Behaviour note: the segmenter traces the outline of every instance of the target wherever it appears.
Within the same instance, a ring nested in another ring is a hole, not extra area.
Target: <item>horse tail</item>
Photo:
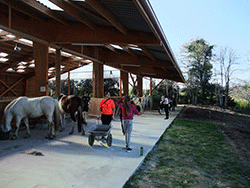
[[[57,101],[54,101],[54,124],[55,128],[54,126],[55,130],[55,133],[58,134],[59,132],[59,127],[61,122],[60,119],[60,115],[59,106]]]
[[[82,101],[79,97],[78,101],[77,116],[77,120],[78,124],[77,122],[78,128],[78,132],[81,132],[82,125],[81,127],[83,119],[82,118]]]

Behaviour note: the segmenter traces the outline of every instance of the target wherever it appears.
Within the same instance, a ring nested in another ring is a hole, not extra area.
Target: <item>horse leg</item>
[[[49,131],[46,137],[44,138],[48,139],[52,139],[55,138],[55,131],[54,126],[55,126],[51,115],[48,115],[47,118],[50,125]]]
[[[6,137],[6,139],[7,139],[11,138],[9,137],[11,130],[11,122],[13,118],[13,115],[11,114],[9,114],[5,116],[5,113],[3,119],[0,123],[1,124],[0,131],[4,133]]]
[[[15,140],[15,138],[16,140],[18,136],[18,132],[20,124],[20,123],[22,119],[20,116],[16,116],[16,130],[14,134],[11,139]]]
[[[24,122],[26,126],[27,132],[25,136],[25,138],[29,138],[31,135],[31,133],[29,127],[29,122],[27,117],[25,117],[24,120]]]
[[[73,134],[74,132],[76,121],[75,123],[72,119],[72,126],[70,131],[69,134]]]
[[[85,135],[85,127],[82,123],[82,133],[80,134]]]
[[[6,132],[10,132],[11,130],[11,122],[13,118],[13,117],[12,113],[11,115],[6,115],[4,125],[5,123],[4,130]]]
[[[61,114],[60,119],[61,119],[61,123],[60,132],[63,132],[65,129],[65,114]]]

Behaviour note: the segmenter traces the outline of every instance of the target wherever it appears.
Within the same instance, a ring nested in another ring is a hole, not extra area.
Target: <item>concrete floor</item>
[[[46,130],[42,129],[35,129],[31,130],[31,138],[24,139],[26,131],[20,131],[18,140],[8,140],[0,141],[0,188],[86,188],[94,187],[115,188],[123,187],[125,183],[143,161],[148,152],[150,152],[163,133],[178,114],[182,107],[178,106],[175,112],[171,112],[169,120],[164,120],[165,115],[161,115],[156,111],[148,111],[144,114],[140,116],[134,116],[134,124],[131,141],[132,151],[127,153],[125,149],[125,140],[120,127],[120,122],[117,116],[112,123],[113,126],[111,131],[113,138],[112,146],[108,147],[105,143],[95,141],[92,147],[88,145],[88,134],[83,136],[76,131],[72,136],[68,134],[71,124],[68,118],[65,132],[60,132],[56,139],[52,140],[45,140]],[[88,128],[95,123],[95,119],[89,117],[87,120],[88,124]],[[140,157],[140,147],[144,147],[144,154]],[[41,152],[43,156],[30,154],[34,152]]]

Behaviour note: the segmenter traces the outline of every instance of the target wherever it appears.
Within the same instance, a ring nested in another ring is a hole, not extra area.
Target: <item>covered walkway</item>
[[[129,178],[135,171],[162,135],[179,113],[182,107],[178,106],[175,112],[171,112],[169,120],[164,120],[165,115],[161,115],[156,111],[148,111],[144,114],[140,116],[135,116],[131,142],[132,142],[132,151],[128,153],[124,148],[125,144],[124,137],[122,134],[118,117],[113,122],[112,134],[113,136],[113,142],[110,148],[105,144],[96,141],[91,148],[88,144],[88,136],[82,136],[77,131],[72,135],[68,134],[71,124],[69,120],[67,122],[66,131],[59,133],[58,137],[54,140],[48,140],[44,139],[47,130],[41,129],[35,129],[31,130],[32,135],[29,139],[24,139],[25,131],[20,132],[18,140],[10,140],[0,141],[0,177],[1,187],[10,188],[18,188],[22,187],[29,188],[68,188],[72,187],[76,188],[91,187],[113,187],[115,188],[122,187]],[[88,126],[95,123],[95,119],[87,118]],[[144,154],[140,157],[140,147],[144,147]],[[34,155],[35,150],[39,154],[43,155]]]

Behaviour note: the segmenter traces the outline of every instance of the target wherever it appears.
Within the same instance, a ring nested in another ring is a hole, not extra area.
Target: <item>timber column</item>
[[[35,62],[35,69],[34,67],[35,72],[35,76],[27,80],[27,88],[26,95],[29,97],[36,97],[48,95],[48,46],[35,42],[33,42],[33,55]]]
[[[143,96],[143,78],[139,76],[137,76],[138,92],[138,96],[141,97]]]
[[[103,70],[103,64],[97,62],[93,62],[93,97],[97,98],[101,98],[104,97],[104,87]],[[95,57],[98,61],[100,53],[98,48],[95,48],[94,51]]]
[[[122,96],[122,93],[125,93],[123,94],[128,95],[128,73],[121,70],[120,73],[120,96]]]
[[[61,92],[61,51],[60,49],[56,49],[55,67],[56,71],[56,83],[55,96],[58,97],[60,96]]]

